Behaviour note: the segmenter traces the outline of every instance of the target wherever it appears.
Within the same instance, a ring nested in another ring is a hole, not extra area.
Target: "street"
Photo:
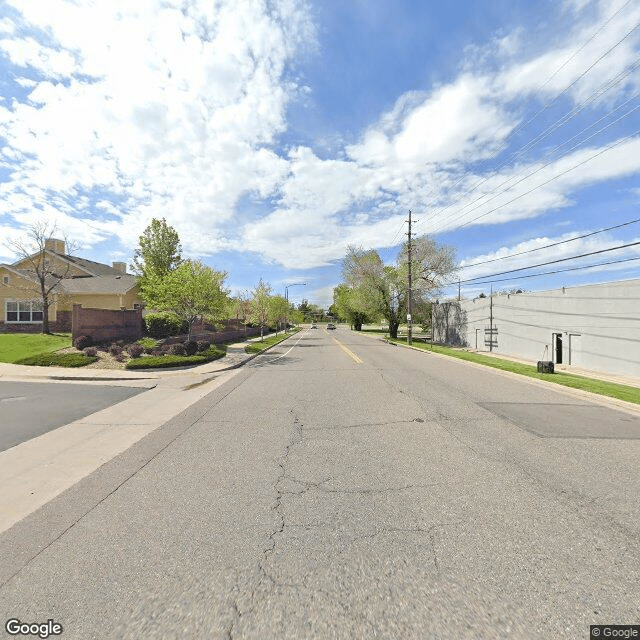
[[[589,625],[638,623],[640,595],[640,414],[575,392],[433,354],[406,349],[342,328],[305,330],[239,369],[229,380],[0,536],[0,611],[4,618],[43,623],[50,619],[63,626],[63,640],[97,638],[157,639],[380,638],[589,638]]]
[[[28,382],[13,382],[1,381],[0,386],[0,452],[11,447],[130,397],[145,390],[143,387],[101,386],[82,384],[59,384]]]

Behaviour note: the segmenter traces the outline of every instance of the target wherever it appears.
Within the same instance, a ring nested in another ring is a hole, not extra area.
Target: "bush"
[[[113,356],[116,357],[121,355],[123,350],[122,346],[114,343],[110,345],[108,349],[108,353]]]
[[[177,343],[170,345],[168,353],[171,355],[187,355],[186,352],[185,345],[181,343]]]
[[[198,351],[201,352],[208,350],[210,348],[211,344],[208,340],[202,340],[197,342]]]
[[[99,358],[95,357],[88,357],[81,353],[67,353],[63,354],[49,353],[45,353],[29,357],[16,361],[15,364],[39,366],[79,367],[95,362]]]
[[[167,355],[159,357],[152,357],[134,360],[130,360],[125,367],[128,369],[145,369],[169,367],[191,366],[201,364],[215,360],[224,356],[226,352],[226,348],[223,344],[222,346],[214,346],[205,352],[190,356]]]
[[[187,333],[189,328],[188,323],[177,316],[169,312],[161,312],[159,313],[147,314],[143,319],[146,334],[154,338],[164,338]]]
[[[76,338],[73,343],[73,346],[80,351],[84,351],[84,349],[93,345],[93,341],[91,337],[83,335]]]
[[[127,346],[127,351],[131,358],[138,358],[144,353],[145,349],[144,345],[134,343]]]
[[[198,352],[199,348],[198,347],[198,343],[194,341],[187,341],[184,345],[185,353],[189,356],[194,355]]]
[[[83,349],[82,350],[83,354],[88,357],[93,357],[97,356],[97,351],[98,351],[96,347],[91,346]]]

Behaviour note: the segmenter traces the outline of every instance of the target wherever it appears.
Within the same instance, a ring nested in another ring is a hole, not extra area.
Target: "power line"
[[[640,219],[636,219],[624,223],[577,236],[550,244],[520,252],[483,261],[459,266],[460,269],[486,264],[522,255],[549,248],[588,237],[601,233],[640,222]]]
[[[577,115],[590,102],[604,93],[617,84],[640,64],[637,60],[631,67],[618,74],[614,78],[607,81],[588,97],[583,103],[561,118],[553,125],[544,132],[540,134],[509,156],[496,170],[500,170],[511,161],[517,158],[533,144],[542,140],[541,135],[545,137]],[[530,123],[555,102],[588,73],[605,57],[629,37],[639,26],[640,26],[638,22],[624,37],[606,51],[579,76],[532,116],[529,120],[519,125],[509,133],[508,138]],[[540,88],[544,87],[562,67],[566,65],[579,51],[594,38],[597,33],[588,40],[560,67],[547,80]],[[478,182],[463,195],[469,195],[490,178],[486,177]],[[626,7],[629,1],[624,6],[610,17],[601,28],[605,26],[620,11]],[[454,187],[464,179],[464,175],[452,186]],[[451,204],[447,207],[441,213],[455,205]]]
[[[604,262],[570,268],[524,275],[520,276],[515,276],[511,278],[495,279],[478,282],[473,282],[473,285],[478,285],[517,280],[547,275],[551,275],[561,273],[579,270],[584,270],[600,266],[623,263],[640,260],[640,256],[636,257]],[[490,278],[493,276],[487,276]]]
[[[511,177],[493,189],[462,208],[463,209],[457,217],[448,219],[449,224],[478,209],[506,193],[518,184],[530,177],[538,173],[555,162],[555,159],[542,165],[514,182],[512,182],[517,176]],[[617,119],[611,122],[580,142],[564,152],[569,153],[578,147],[630,114],[640,108],[640,104]],[[512,183],[506,188],[468,210],[469,206],[491,194],[508,183]],[[543,157],[547,157],[566,144],[572,139],[558,145]],[[592,124],[574,136],[574,138],[593,126]],[[466,226],[469,222],[462,224],[462,227]],[[640,61],[637,65],[640,66]]]
[[[592,160],[613,148],[631,139],[640,132],[640,128],[631,134],[620,139],[584,160],[564,171],[545,181],[533,188],[490,210],[466,222],[463,226],[470,224],[475,221],[509,205],[523,197],[544,186]]]
[[[525,270],[576,259],[604,253],[632,246],[640,245],[640,241],[637,241],[625,244],[582,254],[558,259],[537,264],[505,271],[496,273],[489,276],[479,276],[463,281],[459,281],[462,283],[467,283],[476,280],[501,275],[518,272]]]

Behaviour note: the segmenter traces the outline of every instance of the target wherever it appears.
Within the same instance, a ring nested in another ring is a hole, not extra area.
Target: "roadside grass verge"
[[[226,355],[227,345],[213,345],[206,350],[191,356],[172,355],[152,356],[144,356],[128,361],[125,369],[134,370],[175,367],[199,365],[219,359]]]
[[[563,372],[551,374],[538,373],[535,366],[487,356],[458,349],[425,343],[415,343],[411,346],[424,350],[433,352],[499,369],[561,385],[594,393],[622,400],[640,405],[640,388],[575,375]],[[406,339],[388,339],[391,343],[406,344]]]
[[[267,337],[262,341],[257,341],[245,346],[245,352],[250,354],[259,353],[264,350],[281,342],[300,330],[296,328],[287,333],[281,334],[277,336],[273,335]]]
[[[18,361],[45,353],[49,353],[72,346],[70,333],[43,334],[14,333],[16,334],[0,334],[0,362],[25,364]]]
[[[90,364],[98,360],[98,356],[86,356],[81,353],[66,353],[62,354],[52,353],[42,353],[15,361],[13,364],[37,366],[53,366],[73,368],[80,367]]]

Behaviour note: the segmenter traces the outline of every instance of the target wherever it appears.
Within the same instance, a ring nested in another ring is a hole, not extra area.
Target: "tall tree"
[[[205,316],[218,316],[226,310],[228,303],[228,293],[224,288],[224,281],[227,277],[227,273],[216,271],[198,261],[187,260],[180,263],[178,267],[168,273],[162,278],[154,277],[146,281],[143,291],[144,298],[148,305],[163,311],[171,311],[189,323],[189,338],[190,340],[193,324],[199,318]]]
[[[363,323],[373,321],[375,318],[368,307],[366,291],[362,286],[356,287],[351,287],[345,283],[334,288],[333,297],[334,302],[330,309],[330,311],[336,314],[340,319],[349,323],[355,330],[360,331]]]
[[[165,218],[159,219],[154,218],[139,238],[139,245],[134,253],[133,262],[131,266],[134,273],[141,275],[143,281],[154,277],[162,278],[179,266],[182,261],[181,254],[182,249],[177,231],[171,226],[167,224]]]
[[[270,307],[269,302],[271,295],[272,288],[269,284],[264,282],[262,277],[252,292],[252,305],[251,318],[253,322],[259,324],[261,331],[261,340],[263,340],[264,328],[269,321]]]
[[[278,332],[279,323],[286,323],[290,308],[289,302],[281,295],[270,296],[268,304],[268,312],[269,322],[275,324],[276,328],[276,336]]]
[[[404,243],[395,266],[385,265],[376,251],[359,249],[349,247],[347,255],[343,261],[343,277],[347,285],[352,289],[362,291],[366,312],[373,316],[381,315],[388,321],[390,335],[396,339],[399,325],[406,318],[408,297],[408,260],[408,244]],[[414,284],[412,288],[412,299],[419,304],[425,303],[445,285],[449,284],[455,270],[455,250],[451,247],[438,244],[430,238],[424,236],[412,240],[412,271],[414,275]]]
[[[42,334],[50,334],[49,311],[53,297],[61,293],[60,282],[70,275],[71,263],[53,257],[48,248],[55,235],[59,236],[56,225],[43,221],[38,221],[29,228],[26,238],[7,242],[8,247],[18,255],[18,259],[22,262],[21,267],[28,279],[33,281],[33,286],[22,287],[26,293],[39,296],[42,301]],[[64,235],[65,252],[68,254],[75,249]]]

